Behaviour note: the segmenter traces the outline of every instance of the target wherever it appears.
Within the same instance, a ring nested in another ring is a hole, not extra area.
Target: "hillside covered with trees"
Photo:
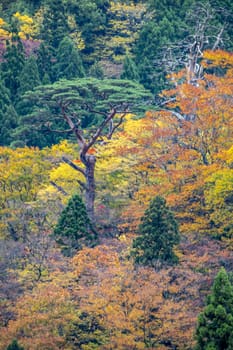
[[[1,0],[0,9],[0,350],[105,350],[109,349],[130,350],[150,349],[167,350],[233,350],[233,160],[233,3],[227,0],[159,0],[111,0]]]

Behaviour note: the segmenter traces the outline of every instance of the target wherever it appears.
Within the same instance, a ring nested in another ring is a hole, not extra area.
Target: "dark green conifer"
[[[62,0],[46,0],[46,11],[44,15],[43,20],[42,27],[40,32],[42,40],[52,48],[57,49],[59,45],[63,38],[68,34],[69,28],[65,11],[64,5]]]
[[[100,79],[104,79],[104,71],[100,63],[99,62],[95,62],[90,68],[89,72],[89,76],[95,78]]]
[[[135,81],[139,81],[139,75],[135,62],[128,56],[126,56],[126,57],[123,64],[123,71],[121,77],[122,79],[126,79]]]
[[[85,75],[85,73],[81,57],[78,50],[75,46],[71,39],[67,37],[65,37],[60,43],[57,51],[56,58],[56,62],[53,69],[54,73],[54,80],[58,80],[62,78],[69,79],[71,79],[79,77],[83,78]]]
[[[175,264],[178,260],[173,250],[174,246],[179,243],[180,237],[177,223],[172,213],[166,205],[166,200],[158,196],[151,201],[148,209],[146,210],[139,226],[139,236],[133,240],[132,256],[134,257],[135,263],[156,267],[160,267],[162,263],[169,264]]]
[[[13,129],[15,129],[17,125],[17,121],[18,117],[16,112],[11,102],[9,90],[0,82],[0,145],[2,146],[6,146],[10,144],[12,140],[12,133]]]
[[[1,71],[2,79],[5,85],[10,92],[10,97],[12,102],[15,103],[18,97],[18,89],[20,85],[20,75],[24,66],[25,60],[24,49],[21,41],[18,35],[17,29],[12,30],[12,36],[11,41],[7,41],[6,46],[6,51],[4,55],[2,64],[1,65]]]
[[[43,84],[50,84],[52,80],[52,68],[54,57],[53,59],[54,54],[54,50],[52,50],[49,46],[42,42],[37,52],[37,64],[38,68],[39,76],[40,79]]]
[[[26,91],[33,90],[33,88],[41,84],[40,80],[37,63],[35,58],[32,54],[25,62],[24,66],[19,77],[20,87],[19,86],[19,91],[20,95],[23,95]]]
[[[11,344],[8,346],[6,350],[24,350],[24,348],[18,344],[17,340],[13,340]]]
[[[94,246],[97,242],[97,234],[93,228],[89,219],[87,213],[85,206],[80,196],[74,195],[69,201],[66,207],[63,211],[55,228],[54,232],[57,242],[61,245],[64,255],[72,255],[76,251],[82,249],[83,246]]]
[[[233,350],[233,287],[230,282],[226,270],[222,267],[215,279],[211,292],[211,293],[207,299],[207,303],[203,311],[198,318],[198,323],[196,331],[196,339],[197,341],[196,350]]]

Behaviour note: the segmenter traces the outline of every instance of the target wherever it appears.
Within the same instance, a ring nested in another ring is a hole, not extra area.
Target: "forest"
[[[233,97],[233,2],[227,0],[0,0],[0,350],[139,350],[143,349],[172,350],[233,350]]]

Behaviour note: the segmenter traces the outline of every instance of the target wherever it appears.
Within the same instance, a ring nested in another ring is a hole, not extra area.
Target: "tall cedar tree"
[[[6,51],[4,55],[2,64],[1,65],[1,71],[2,79],[4,82],[6,87],[9,88],[11,101],[14,103],[17,101],[18,94],[18,90],[20,85],[20,75],[24,66],[25,62],[25,58],[23,45],[18,35],[17,29],[13,28],[12,31],[12,36],[11,40],[6,42]]]
[[[85,75],[85,73],[81,57],[72,40],[67,37],[65,37],[60,43],[57,52],[56,58],[56,62],[54,66],[54,80],[58,80],[62,78],[69,79],[77,78],[78,77],[83,78]]]
[[[180,237],[177,223],[172,213],[166,205],[166,200],[158,196],[151,201],[149,206],[141,220],[141,224],[139,226],[139,232],[140,236],[133,240],[133,244],[132,255],[135,259],[135,263],[159,268],[162,263],[172,264],[177,263],[178,259],[173,250],[174,245],[179,244]]]
[[[97,242],[97,234],[93,228],[91,224],[84,204],[82,200],[78,195],[74,195],[69,201],[66,207],[62,212],[56,227],[55,226],[54,234],[57,240],[58,244],[60,244],[62,248],[62,252],[66,255],[70,256],[76,251],[82,249],[83,246],[94,246]]]
[[[51,51],[51,50],[47,44],[42,42],[37,52],[37,63],[39,74],[40,79],[43,84],[47,84],[51,83],[52,79],[53,54]]]
[[[63,38],[68,34],[69,28],[65,11],[62,0],[47,0],[46,12],[44,16],[41,31],[41,39],[53,49],[57,49],[59,45]]]
[[[78,1],[73,1],[69,3],[68,10],[71,15],[74,15],[76,24],[78,28],[80,28],[85,44],[85,46],[82,51],[85,67],[90,67],[93,63],[100,58],[98,52],[96,52],[96,45],[97,47],[101,37],[105,34],[107,27],[108,23],[107,14],[107,10],[110,5],[110,0],[90,0],[82,1]]]
[[[40,77],[43,84],[45,84],[56,81],[56,76],[53,75],[54,71],[53,70],[54,65],[57,61],[56,57],[58,48],[62,40],[68,35],[69,29],[66,13],[63,4],[62,0],[47,0],[46,5],[46,11],[43,17],[42,26],[40,32],[40,37],[43,41],[40,46],[37,60]]]
[[[127,55],[124,61],[123,67],[123,71],[121,77],[122,79],[126,79],[135,81],[139,81],[139,74],[136,66],[134,61],[128,56]]]
[[[10,98],[10,94],[9,90],[5,87],[3,83],[0,82],[0,146],[5,146],[10,144],[12,140],[12,131],[17,125],[17,118],[18,120],[17,114],[11,102]]]
[[[19,94],[22,95],[27,91],[31,90],[35,87],[41,84],[40,80],[36,58],[32,55],[25,61],[25,63],[21,73],[19,77],[20,85],[19,90]]]
[[[197,343],[196,350],[229,350],[233,349],[233,287],[230,282],[227,274],[224,268],[222,268],[216,277],[210,294],[207,300],[207,304],[203,312],[199,315],[197,328],[196,331],[196,337]]]

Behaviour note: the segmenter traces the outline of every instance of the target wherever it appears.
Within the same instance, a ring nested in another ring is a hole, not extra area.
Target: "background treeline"
[[[221,48],[225,50],[232,50],[232,3],[225,1],[211,1],[201,2],[189,0],[183,1],[129,1],[125,2],[102,0],[95,1],[53,0],[45,1],[1,1],[0,40],[0,64],[1,83],[0,90],[1,112],[1,119],[0,139],[1,145],[35,145],[42,147],[56,143],[62,137],[46,135],[46,131],[38,136],[35,131],[32,136],[24,125],[25,115],[30,115],[32,111],[29,104],[25,106],[23,102],[23,95],[38,85],[53,83],[61,79],[70,79],[87,76],[100,79],[104,77],[129,79],[141,83],[153,93],[156,101],[159,100],[158,94],[172,83],[166,77],[188,65],[190,60],[196,56],[194,64],[198,70],[198,62],[204,49],[214,49]]]

